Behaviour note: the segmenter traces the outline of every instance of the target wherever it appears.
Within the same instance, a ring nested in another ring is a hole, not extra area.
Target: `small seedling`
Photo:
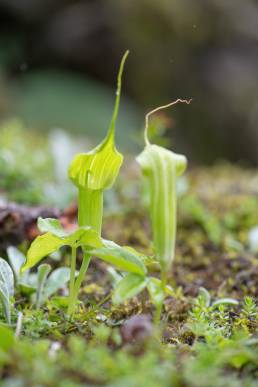
[[[32,302],[38,308],[52,295],[67,284],[70,278],[70,269],[66,267],[59,267],[51,272],[51,266],[48,264],[42,264],[38,266],[37,272],[31,272],[29,268],[25,271],[21,272],[21,267],[26,263],[26,258],[24,254],[16,248],[12,246],[7,248],[7,253],[10,264],[14,273],[15,281],[15,287],[17,287],[21,293],[31,297]]]
[[[139,254],[134,250],[119,246],[113,242],[102,239],[94,229],[90,227],[80,227],[76,230],[72,232],[68,232],[63,229],[60,223],[57,219],[46,219],[38,218],[38,227],[40,231],[45,233],[35,239],[28,250],[27,258],[21,269],[22,273],[27,270],[33,267],[45,257],[64,246],[69,246],[72,252],[70,276],[70,290],[68,306],[68,314],[72,315],[77,302],[78,290],[74,288],[78,282],[76,282],[76,260],[77,250],[80,246],[89,256],[95,256],[108,263],[116,266],[119,270],[130,272],[145,277],[146,269]],[[50,276],[45,286],[47,286],[49,280],[54,276],[55,270]],[[55,282],[60,282],[60,279]]]
[[[100,247],[102,244],[97,232],[89,227],[82,227],[73,232],[69,233],[62,229],[62,227],[59,221],[55,219],[46,219],[38,218],[38,226],[41,232],[45,232],[46,233],[36,238],[31,245],[28,251],[26,262],[24,264],[21,269],[22,272],[32,267],[46,256],[58,250],[63,246],[70,246],[72,253],[70,279],[70,299],[69,306],[71,310],[74,302],[73,293],[75,278],[75,274],[76,270],[75,266],[76,254],[77,248],[81,246]]]
[[[216,300],[213,303],[211,300],[211,296],[208,290],[203,287],[200,287],[199,290],[198,297],[195,299],[193,308],[191,314],[193,318],[197,321],[206,321],[206,320],[210,313],[216,310],[217,309],[223,311],[225,307],[230,306],[236,306],[239,304],[238,301],[232,298],[220,298]]]
[[[60,289],[64,288],[69,281],[70,277],[70,269],[66,267],[61,267],[54,270],[50,273],[51,269],[50,265],[46,264],[43,264],[38,267],[37,277],[37,281],[36,286],[37,286],[36,299],[36,308],[39,308],[48,298],[54,294]],[[77,273],[74,274],[77,276]]]
[[[175,256],[176,222],[177,203],[176,184],[177,179],[185,171],[187,163],[186,157],[168,150],[162,147],[150,143],[148,137],[149,117],[156,112],[162,109],[167,108],[179,102],[190,104],[190,101],[179,99],[169,104],[159,107],[153,110],[146,115],[145,122],[145,130],[144,134],[145,144],[145,149],[137,158],[142,170],[143,174],[147,177],[150,195],[150,211],[154,244],[155,254],[156,258],[159,262],[161,267],[161,287],[164,295],[167,281],[167,273]],[[157,311],[157,321],[161,313],[162,301]]]

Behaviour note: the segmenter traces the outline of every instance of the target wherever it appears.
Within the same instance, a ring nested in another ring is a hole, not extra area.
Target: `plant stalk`
[[[165,268],[163,266],[161,273],[161,287],[163,295],[162,300],[156,308],[156,312],[154,318],[154,322],[156,326],[159,326],[161,318],[162,310],[164,302],[166,292],[167,278],[167,272]]]
[[[103,190],[94,190],[87,188],[79,188],[78,209],[78,223],[80,227],[90,226],[97,231],[100,236],[101,233],[102,222],[103,210]]]
[[[78,223],[80,227],[84,227],[89,226],[93,228],[97,231],[100,236],[101,233],[103,211],[103,190],[93,190],[86,188],[79,188],[78,209]],[[70,283],[70,297],[68,311],[68,315],[73,315],[78,297],[79,291],[83,280],[86,274],[91,258],[87,251],[83,250],[84,255],[77,279],[74,278],[72,286]],[[75,269],[74,271],[74,275],[75,277]]]

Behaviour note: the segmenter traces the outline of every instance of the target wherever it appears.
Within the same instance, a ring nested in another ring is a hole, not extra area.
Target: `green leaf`
[[[7,253],[9,261],[15,276],[17,282],[19,280],[20,276],[20,271],[21,267],[26,260],[26,258],[24,254],[15,247],[13,246],[9,246],[7,249]]]
[[[90,254],[96,256],[104,261],[109,263],[124,271],[136,273],[142,275],[146,274],[146,269],[140,257],[134,252],[130,251],[126,248],[121,247],[117,245],[110,245],[105,242],[105,247],[90,250]]]
[[[22,266],[21,271],[22,272],[34,266],[42,259],[60,248],[66,244],[64,240],[51,234],[50,232],[49,232],[45,234],[37,237],[32,243],[29,249],[27,254],[27,258],[25,264]]]
[[[0,325],[0,349],[6,352],[10,350],[13,345],[14,345],[15,341],[14,335],[12,330],[4,326]]]
[[[45,300],[61,288],[69,281],[70,277],[70,268],[62,267],[53,271],[50,275],[47,281],[45,288],[43,292],[43,299]]]
[[[201,287],[199,289],[199,293],[198,297],[200,297],[206,307],[209,307],[210,306],[211,298],[210,294],[205,288]]]
[[[152,303],[156,306],[160,305],[162,304],[164,299],[164,294],[161,285],[161,281],[160,281],[155,278],[151,277],[152,278],[149,278],[147,283],[147,287],[150,297]]]
[[[174,292],[172,288],[168,285],[166,285],[165,290],[165,295],[162,289],[162,285],[160,280],[159,279],[154,277],[150,277],[149,279],[148,277],[147,287],[152,303],[157,306],[158,305],[162,304],[165,296],[168,295],[173,296],[174,294]]]
[[[40,264],[38,268],[38,278],[37,276],[38,287],[43,287],[46,280],[46,279],[51,270],[51,266],[48,264]]]
[[[28,296],[29,296],[34,293],[36,292],[36,287],[34,287],[26,283],[21,282],[18,284],[18,288],[21,293],[22,294]]]
[[[88,245],[96,247],[100,247],[102,244],[100,238],[96,232],[96,231],[91,228],[87,226],[78,228],[74,231],[70,232],[65,231],[62,227],[60,221],[56,219],[50,218],[42,219],[44,218],[38,218],[38,227],[41,232],[49,232],[53,235],[62,239],[66,241],[66,244],[71,246],[78,247],[84,245]]]
[[[8,263],[2,258],[0,258],[0,281],[2,281],[5,285],[7,288],[9,297],[8,298],[14,294],[14,278],[12,270]]]
[[[42,295],[43,291],[47,278],[48,275],[51,270],[51,266],[48,264],[41,264],[38,268],[37,294],[36,297],[36,307],[38,308],[41,304],[43,300],[42,299]]]
[[[78,188],[87,188],[93,190],[102,190],[110,188],[114,183],[116,179],[123,161],[123,155],[116,150],[114,141],[115,131],[115,126],[117,118],[120,100],[121,90],[121,80],[125,61],[129,52],[127,51],[124,55],[121,62],[118,75],[117,84],[116,98],[114,110],[109,129],[106,138],[95,148],[89,152],[76,155],[70,165],[68,173],[71,180]]]
[[[63,228],[59,220],[58,219],[50,218],[43,218],[39,217],[37,223],[37,225],[42,234],[43,233],[49,232],[55,236],[62,238],[66,237],[68,234]]]
[[[116,304],[122,303],[126,300],[135,296],[143,290],[146,286],[148,281],[146,277],[134,273],[130,273],[121,280],[118,284],[114,292],[113,297],[113,302]]]
[[[102,241],[100,237],[96,231],[90,227],[80,227],[66,238],[65,239],[67,243],[66,244],[72,246],[70,247],[74,247],[87,246],[97,248],[102,246],[103,245]]]
[[[11,324],[11,318],[10,303],[8,287],[6,283],[1,280],[0,281],[0,303],[2,304],[3,310],[6,320],[9,325]]]
[[[81,227],[71,233],[67,233],[67,237],[59,237],[49,232],[38,237],[33,241],[28,251],[27,255],[27,259],[25,263],[21,268],[22,272],[34,266],[42,259],[52,253],[56,251],[63,246],[67,245],[73,247],[85,246],[89,246],[94,248],[102,246],[102,242],[96,231],[89,227]]]
[[[221,305],[231,305],[235,306],[239,304],[240,303],[236,300],[231,298],[223,298],[221,299],[220,299],[216,301],[212,304],[212,308],[216,308]]]

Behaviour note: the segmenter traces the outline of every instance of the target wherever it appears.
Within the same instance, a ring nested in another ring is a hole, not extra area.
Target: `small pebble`
[[[150,336],[151,336],[153,330],[153,326],[151,322],[151,319],[149,315],[142,314],[140,315],[136,315],[130,318],[124,322],[121,328],[121,335],[124,342],[125,343],[129,343],[134,342],[143,341]]]

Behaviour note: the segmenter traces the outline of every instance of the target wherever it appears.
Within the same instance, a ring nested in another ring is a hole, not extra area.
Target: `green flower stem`
[[[76,253],[77,251],[76,247],[72,247],[71,252],[72,252],[71,257],[71,267],[70,278],[69,299],[68,310],[68,314],[71,315],[74,309],[74,293],[75,279],[76,261]]]
[[[79,188],[78,209],[78,222],[80,227],[86,226],[90,226],[94,228],[100,235],[101,233],[102,222],[103,208],[103,190],[93,190],[86,188]],[[70,297],[68,310],[68,314],[71,315],[74,313],[75,306],[78,298],[80,287],[85,276],[91,259],[90,255],[84,249],[84,255],[82,264],[80,268],[78,276],[75,282],[73,278],[74,285],[70,286]],[[71,283],[72,281],[72,275],[75,275],[75,269],[73,274],[71,266]]]
[[[160,323],[162,310],[164,302],[166,292],[167,280],[167,273],[166,269],[163,268],[161,274],[161,287],[163,294],[162,302],[160,302],[156,309],[155,317],[154,318],[154,322],[156,326],[159,326]]]
[[[68,313],[71,317],[72,316],[74,312],[76,303],[77,301],[80,288],[81,285],[86,273],[90,262],[90,258],[91,258],[89,254],[85,253],[84,255],[82,264],[80,269],[79,274],[74,284],[74,287],[72,295],[70,299],[68,311]]]
[[[103,190],[94,190],[87,188],[79,188],[78,209],[78,222],[80,227],[89,226],[93,228],[100,234],[102,225],[103,205]]]

